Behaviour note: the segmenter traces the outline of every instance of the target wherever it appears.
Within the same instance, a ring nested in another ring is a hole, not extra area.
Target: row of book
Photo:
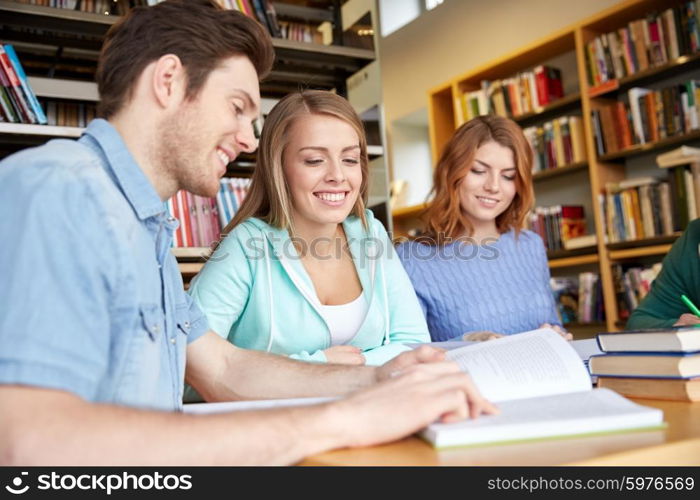
[[[579,324],[596,323],[604,321],[602,286],[598,273],[583,272],[574,277],[551,277],[550,284],[559,317],[563,325],[575,323]]]
[[[12,44],[0,45],[0,121],[12,123],[47,124],[47,118],[30,85]]]
[[[592,118],[597,154],[602,155],[627,149],[633,146],[689,133],[700,128],[700,107],[697,102],[700,97],[700,80],[691,80],[679,85],[675,85],[658,90],[635,88],[628,90],[628,102],[618,101],[604,105],[592,111]]]
[[[656,177],[631,178],[615,183],[606,183],[606,190],[601,204],[608,242],[613,243],[670,235],[683,230],[690,220],[697,218],[700,214],[700,165],[670,167],[666,181]]]
[[[279,20],[272,0],[217,0],[222,7],[229,9],[237,10],[256,20],[262,24],[273,37],[305,42],[324,43],[324,36],[323,32],[319,30],[319,26],[304,22],[296,22]]]
[[[585,235],[586,231],[586,224],[584,211],[584,207],[580,205],[558,205],[549,207],[536,207],[529,217],[529,223],[530,229],[541,237],[548,251],[556,251],[564,249],[564,242],[569,239],[579,237]]]
[[[522,130],[533,150],[533,173],[539,172],[586,161],[587,157],[585,143],[582,120],[580,116],[564,116],[554,120],[546,122],[538,126],[528,127]]]
[[[180,221],[180,225],[175,232],[172,246],[176,248],[185,247],[209,247],[220,240],[222,230],[232,219],[238,210],[246,195],[250,185],[250,178],[221,178],[220,183],[220,188],[216,198],[208,198],[192,194],[186,191],[182,190],[166,202],[168,212]]]
[[[492,81],[482,80],[480,89],[463,93],[461,97],[461,103],[463,118],[467,121],[477,116],[491,114],[516,118],[522,115],[539,111],[552,102],[565,96],[564,95],[561,71],[557,68],[540,64],[532,70],[520,73],[513,77]]]
[[[636,265],[626,269],[620,264],[613,265],[612,270],[614,284],[616,293],[618,313],[618,318],[622,320],[627,320],[631,314],[639,305],[644,298],[648,293],[654,280],[658,275],[663,265],[659,262],[649,266],[642,266]]]
[[[47,125],[74,127],[86,127],[89,122],[96,117],[96,104],[92,103],[57,100],[40,100],[40,104],[46,111]]]
[[[587,75],[589,86],[595,87],[611,80],[619,79],[647,69],[665,64],[687,54],[692,54],[700,50],[700,35],[696,2],[689,1],[675,7],[669,8],[658,14],[652,13],[643,18],[632,21],[622,28],[599,36],[587,43],[585,52],[587,67]]]
[[[136,6],[149,5],[155,3],[154,1],[142,0],[14,0],[20,3],[64,9],[75,10],[83,12],[107,15],[124,15],[131,8]]]
[[[686,134],[700,127],[700,110],[697,103],[700,93],[698,81],[692,80],[680,85],[676,85],[658,90],[635,88],[628,90],[628,103],[619,101],[602,107],[592,112],[594,133],[597,151],[600,155],[619,151],[638,144],[657,141],[672,136]]]
[[[600,334],[596,337],[603,354],[591,356],[589,363],[590,373],[597,377],[598,387],[605,387],[631,397],[688,401],[700,401],[700,336],[697,328],[690,326],[685,328],[675,329],[671,328],[652,331],[628,331]]]

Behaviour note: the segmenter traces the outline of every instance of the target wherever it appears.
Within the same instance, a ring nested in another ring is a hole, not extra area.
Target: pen
[[[681,295],[681,299],[694,315],[700,317],[700,310],[685,294]]]

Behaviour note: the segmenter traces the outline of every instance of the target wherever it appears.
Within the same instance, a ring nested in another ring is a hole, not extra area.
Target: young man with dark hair
[[[184,292],[177,265],[168,248],[178,222],[164,213],[163,202],[181,188],[207,197],[214,194],[230,160],[256,148],[252,125],[260,104],[258,79],[269,71],[273,58],[270,38],[257,23],[236,12],[223,11],[204,1],[169,0],[153,7],[135,9],[108,33],[97,74],[104,118],[93,121],[78,141],[58,140],[10,156],[0,164],[0,200],[14,211],[0,219],[0,302],[4,308],[0,320],[0,464],[170,464],[292,463],[307,455],[337,447],[371,445],[405,436],[438,418],[457,419],[495,411],[454,364],[443,361],[443,354],[428,347],[403,354],[381,368],[317,365],[237,348],[207,329],[207,321]],[[210,401],[348,394],[348,398],[317,406],[205,416],[180,415],[184,378]],[[181,436],[197,436],[184,447]]]

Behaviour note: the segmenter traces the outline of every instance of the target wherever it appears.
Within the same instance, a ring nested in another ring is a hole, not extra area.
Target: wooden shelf
[[[415,217],[419,215],[427,206],[427,204],[419,204],[417,205],[402,207],[392,210],[392,218],[406,218]]]
[[[553,117],[581,107],[581,95],[577,92],[557,100],[533,112],[517,116],[511,118],[522,127],[526,127],[536,122],[541,122]]]
[[[599,261],[599,256],[596,254],[587,254],[578,256],[553,259],[548,261],[550,269],[557,269],[562,268],[579,266],[593,264],[597,264]]]
[[[700,140],[700,130],[686,134],[673,136],[654,142],[648,143],[641,145],[636,145],[626,149],[612,153],[606,154],[598,157],[598,160],[604,162],[608,161],[621,160],[640,155],[673,147],[686,142]]]
[[[0,134],[11,134],[27,136],[56,137],[71,137],[75,138],[81,136],[84,129],[79,127],[70,127],[30,124],[14,123],[3,123],[0,123]]]
[[[629,259],[643,257],[663,255],[667,254],[672,246],[671,244],[666,244],[664,245],[660,245],[646,246],[638,248],[634,248],[618,250],[611,250],[609,253],[610,259],[614,261],[619,260]]]
[[[557,177],[575,172],[582,171],[588,168],[588,162],[582,162],[578,163],[544,170],[534,173],[532,177],[534,182],[536,182]]]
[[[196,275],[201,270],[205,263],[200,263],[192,262],[184,263],[180,262],[182,263],[177,263],[181,274],[188,276]]]
[[[669,78],[685,72],[700,68],[700,54],[695,54],[691,55],[685,55],[678,58],[663,65],[653,67],[619,79],[610,81],[595,87],[589,88],[589,97],[594,98],[603,96],[610,97],[610,94],[619,93],[634,87],[642,86],[648,84],[654,83],[663,78]]]

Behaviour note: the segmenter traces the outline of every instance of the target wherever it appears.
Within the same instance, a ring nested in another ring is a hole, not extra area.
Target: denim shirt
[[[177,263],[169,250],[177,221],[166,213],[164,204],[127,149],[118,132],[106,120],[93,120],[79,141],[58,139],[17,153],[0,162],[0,299],[0,383],[43,387],[71,392],[86,400],[145,408],[176,410],[182,407],[186,345],[209,329],[206,319],[184,291]]]

